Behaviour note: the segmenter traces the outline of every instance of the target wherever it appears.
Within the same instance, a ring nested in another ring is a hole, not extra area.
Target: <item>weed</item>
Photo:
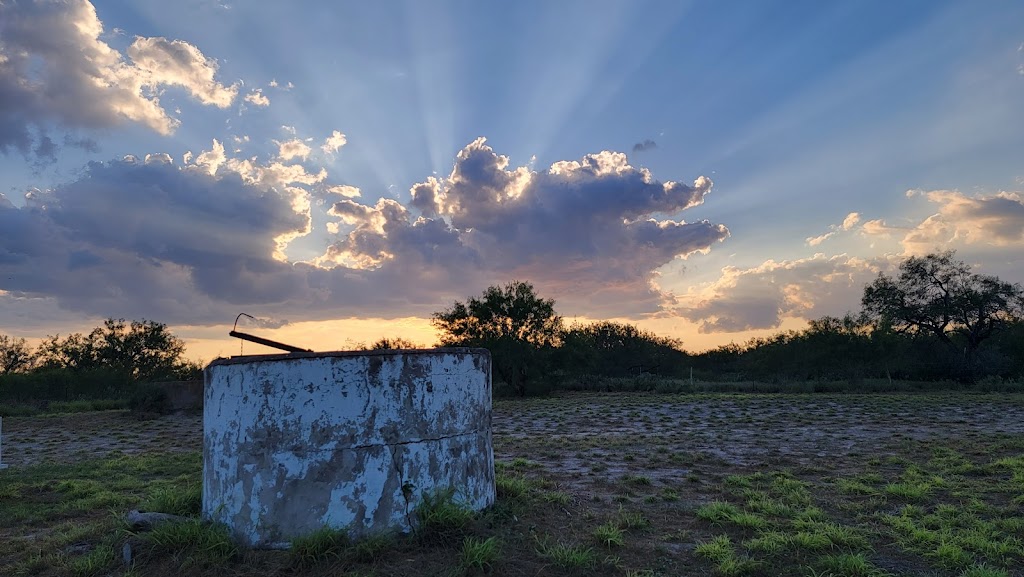
[[[758,536],[743,542],[742,544],[748,551],[763,553],[769,555],[778,555],[787,549],[790,544],[790,540],[785,533],[774,531],[767,531],[758,534]]]
[[[923,501],[931,492],[931,486],[925,483],[918,483],[901,482],[897,483],[891,483],[885,486],[884,490],[886,494],[908,501],[917,502]]]
[[[596,564],[596,555],[592,549],[577,545],[576,546],[559,543],[551,544],[545,541],[538,542],[537,552],[542,556],[549,559],[554,563],[564,568],[575,569],[586,569],[593,568]]]
[[[710,560],[717,563],[720,563],[735,556],[735,550],[728,535],[719,535],[708,541],[698,543],[694,550],[696,555]]]
[[[151,544],[155,549],[173,553],[185,553],[186,565],[200,564],[205,565],[223,565],[233,558],[238,552],[228,528],[220,524],[210,524],[197,520],[186,520],[186,521],[156,525],[152,531],[138,535],[142,540]]]
[[[619,510],[616,517],[616,522],[619,527],[626,530],[646,528],[650,526],[650,522],[641,512],[635,511],[626,511],[620,506]]]
[[[475,514],[472,510],[455,501],[455,489],[449,489],[430,493],[424,491],[421,501],[415,509],[415,516],[418,521],[417,534],[424,539],[445,541],[462,532],[474,518]]]
[[[341,553],[350,543],[347,532],[343,530],[325,526],[312,532],[293,539],[289,553],[292,560],[296,565],[306,567],[332,559],[340,557]]]
[[[570,496],[564,492],[556,491],[542,492],[540,496],[544,502],[556,504],[565,506],[569,504],[571,500]]]
[[[184,487],[159,487],[152,492],[147,500],[140,505],[140,510],[154,512],[168,513],[183,516],[196,516],[201,512],[202,496],[202,486],[197,483],[192,483]]]
[[[531,488],[528,482],[523,477],[515,476],[508,476],[501,474],[496,474],[496,485],[497,497],[502,498],[521,499],[529,495]]]
[[[620,547],[625,545],[623,529],[616,522],[610,521],[595,528],[593,535],[596,540],[602,545],[606,547]]]
[[[696,512],[696,516],[701,519],[714,523],[722,523],[727,521],[735,515],[740,514],[740,510],[731,503],[720,501],[715,501],[699,507]]]
[[[935,549],[932,554],[935,557],[940,560],[943,565],[950,568],[960,568],[968,566],[973,562],[972,556],[965,551],[958,544],[947,541],[943,541]]]
[[[845,577],[882,577],[888,575],[886,572],[875,566],[862,554],[839,554],[837,555],[827,555],[819,559],[819,564],[824,571]]]
[[[1009,577],[1009,573],[1003,570],[989,567],[983,564],[975,565],[964,570],[958,577]]]
[[[715,572],[725,577],[738,577],[746,575],[760,575],[761,563],[753,559],[745,558],[730,557],[719,562]]]
[[[847,479],[841,479],[837,481],[837,487],[841,493],[846,494],[872,495],[877,494],[877,490],[869,485],[860,481]]]
[[[463,542],[460,554],[460,566],[466,570],[471,569],[482,571],[486,571],[490,570],[500,557],[501,547],[500,541],[494,536],[482,540],[472,537],[467,537]]]
[[[85,555],[74,560],[69,563],[69,568],[74,575],[81,577],[91,577],[98,574],[111,566],[115,560],[115,555],[113,547],[108,544],[101,544]]]

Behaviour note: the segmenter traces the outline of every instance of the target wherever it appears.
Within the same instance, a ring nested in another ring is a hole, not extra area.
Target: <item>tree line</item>
[[[659,336],[633,325],[608,321],[566,325],[553,300],[540,297],[530,283],[518,281],[486,289],[483,294],[434,313],[431,320],[439,335],[438,345],[489,348],[497,391],[521,396],[545,393],[556,388],[593,388],[590,384],[601,379],[697,378],[706,381],[845,381],[855,384],[866,379],[975,382],[981,379],[1021,379],[1024,375],[1024,292],[1019,285],[974,272],[951,251],[905,259],[895,277],[880,273],[864,290],[859,313],[811,320],[807,328],[725,346],[697,354],[686,353],[680,340]],[[89,333],[47,337],[35,350],[23,340],[0,335],[0,401],[26,398],[63,400],[110,397],[138,382],[200,378],[201,365],[183,359],[184,343],[159,322],[110,319]],[[403,338],[383,338],[362,349],[395,349],[418,348]]]
[[[183,380],[201,378],[201,364],[184,358],[185,345],[183,340],[173,335],[165,324],[147,320],[106,319],[103,325],[87,333],[48,336],[35,348],[30,347],[25,339],[0,335],[0,401],[23,402],[30,400],[67,400],[113,398],[125,398],[133,392],[135,383],[162,380]]]
[[[975,273],[951,251],[906,258],[895,277],[882,273],[864,289],[860,313],[810,320],[808,328],[754,339],[742,345],[732,344],[694,355],[687,354],[678,340],[663,338],[629,325],[608,322],[565,328],[551,301],[538,297],[529,283],[517,282],[487,289],[480,298],[472,297],[435,314],[432,321],[440,333],[442,346],[480,346],[491,349],[495,374],[516,395],[547,391],[574,379],[652,373],[668,377],[693,376],[693,370],[703,380],[845,380],[854,383],[869,378],[934,381],[947,380],[970,384],[982,378],[1019,379],[1024,376],[1024,292],[1020,286],[992,276]]]

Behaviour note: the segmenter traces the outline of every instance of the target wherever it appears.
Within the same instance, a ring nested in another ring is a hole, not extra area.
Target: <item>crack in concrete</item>
[[[488,432],[486,428],[472,431],[442,436],[434,438],[425,438],[412,440],[393,442],[392,443],[356,445],[348,447],[341,447],[329,450],[331,451],[346,450],[353,450],[366,449],[378,447],[394,447],[429,442],[433,442],[473,435],[477,435]],[[319,452],[326,452],[324,451],[316,451]]]

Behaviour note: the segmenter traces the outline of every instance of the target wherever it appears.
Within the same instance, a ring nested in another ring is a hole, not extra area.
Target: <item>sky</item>
[[[679,339],[691,352],[806,326],[806,320],[858,310],[864,285],[910,256],[950,249],[980,272],[1024,283],[1024,4],[1017,1],[645,1],[639,0],[294,2],[214,0],[48,1],[0,0],[0,333],[30,339],[88,331],[109,317],[160,321],[185,340],[193,360],[271,351],[227,337],[240,312],[239,329],[323,352],[397,335],[428,346],[435,342],[430,315],[495,284],[526,280],[569,322],[616,320]]]

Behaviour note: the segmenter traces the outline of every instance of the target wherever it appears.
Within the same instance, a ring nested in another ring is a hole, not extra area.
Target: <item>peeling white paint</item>
[[[413,521],[411,513],[424,493],[454,489],[460,502],[477,511],[495,502],[493,454],[491,439],[491,377],[489,352],[481,349],[436,349],[432,350],[275,355],[217,360],[205,370],[203,516],[207,519],[228,524],[240,542],[253,546],[273,546],[325,526],[348,529],[353,536],[385,530],[409,530]],[[416,487],[407,503],[403,487]]]

